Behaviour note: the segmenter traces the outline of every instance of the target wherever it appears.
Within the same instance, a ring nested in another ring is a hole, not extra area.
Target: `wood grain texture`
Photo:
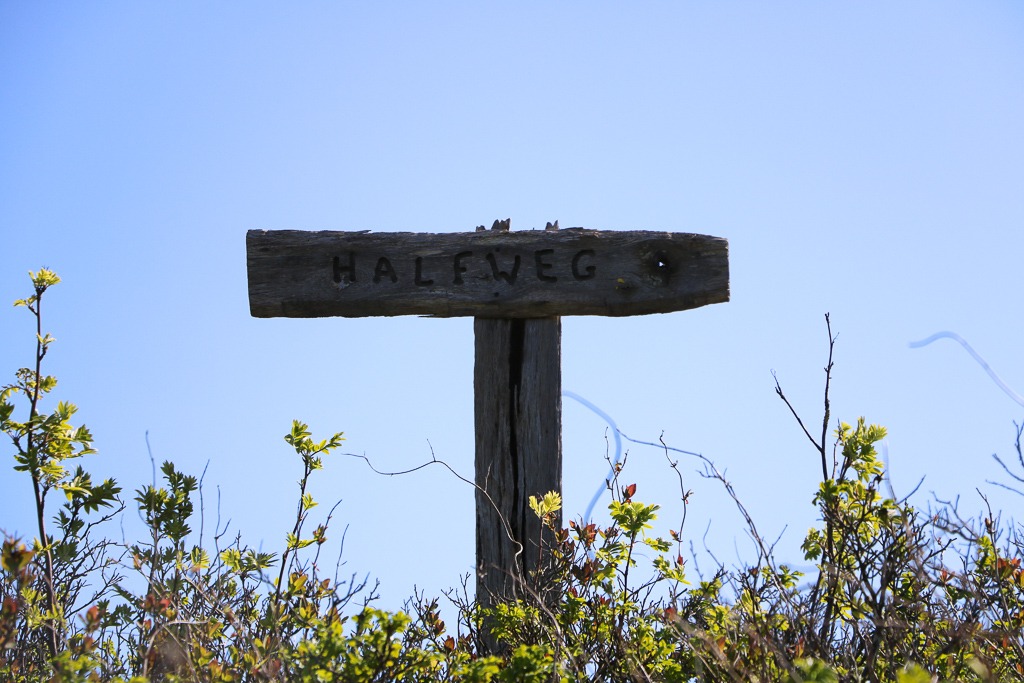
[[[247,235],[247,265],[251,314],[256,317],[290,317],[427,315],[440,317],[537,318],[565,315],[620,316],[672,312],[729,300],[728,240],[703,235],[646,231],[601,231],[572,229],[522,231],[490,230],[468,233],[404,233],[273,231],[249,231]]]
[[[475,319],[475,392],[476,474],[477,598],[484,605],[516,596],[522,578],[537,568],[541,523],[528,505],[530,495],[541,496],[550,491],[561,492],[562,453],[561,433],[560,319]]]

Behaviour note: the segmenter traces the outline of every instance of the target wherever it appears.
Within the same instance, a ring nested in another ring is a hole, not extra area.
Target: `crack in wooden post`
[[[538,568],[542,524],[528,505],[530,495],[541,496],[550,491],[561,493],[561,421],[560,318],[532,319],[475,319],[475,363],[474,378],[476,450],[476,563],[477,568],[476,597],[482,607],[523,596],[524,583]],[[546,542],[554,540],[550,532],[544,532]],[[485,641],[493,648],[495,644],[485,635]],[[560,514],[554,523],[562,524]],[[511,534],[509,538],[503,518]]]

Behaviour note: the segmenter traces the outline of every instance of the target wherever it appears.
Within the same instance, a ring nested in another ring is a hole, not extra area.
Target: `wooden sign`
[[[256,317],[290,317],[426,315],[440,317],[534,318],[567,315],[623,316],[671,312],[729,300],[728,247],[726,239],[686,233],[634,231],[600,231],[574,228],[512,232],[496,230],[461,233],[407,233],[268,231],[247,232],[247,261],[251,314]]]
[[[627,316],[682,310],[729,300],[728,244],[725,239],[686,233],[631,231],[558,230],[557,221],[541,231],[510,232],[508,219],[470,233],[412,233],[249,231],[246,238],[250,310],[254,317],[474,316],[475,352],[474,376],[477,586],[476,599],[482,606],[521,596],[529,575],[540,567],[542,554],[537,542],[546,531],[528,506],[529,496],[561,491],[561,315]],[[482,648],[493,651],[498,645],[485,633]]]

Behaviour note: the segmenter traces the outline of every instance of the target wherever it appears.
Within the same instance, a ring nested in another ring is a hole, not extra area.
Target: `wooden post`
[[[474,374],[476,453],[475,465],[477,489],[476,495],[477,601],[486,605],[519,596],[520,581],[538,568],[542,525],[527,503],[531,494],[539,497],[550,491],[561,493],[561,422],[560,317],[540,319],[475,319],[475,370]]]

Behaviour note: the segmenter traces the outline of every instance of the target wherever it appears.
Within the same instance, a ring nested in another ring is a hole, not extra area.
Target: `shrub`
[[[981,522],[960,517],[954,505],[942,504],[925,515],[887,489],[884,468],[874,448],[886,431],[861,419],[836,426],[831,468],[828,456],[828,390],[834,339],[830,339],[821,439],[816,440],[793,413],[821,458],[822,480],[812,498],[821,520],[804,539],[803,551],[818,570],[805,586],[802,574],[778,563],[733,489],[711,460],[702,457],[705,476],[718,481],[742,512],[758,550],[754,563],[735,571],[719,566],[710,577],[689,578],[682,550],[685,528],[670,531],[670,541],[651,533],[660,507],[638,501],[636,484],[620,484],[624,463],[614,468],[609,528],[579,521],[556,527],[561,500],[555,492],[537,492],[530,506],[552,533],[536,572],[525,577],[520,600],[482,608],[463,591],[448,594],[459,610],[454,633],[440,619],[437,600],[414,594],[401,613],[374,610],[375,587],[323,577],[317,565],[331,515],[308,532],[309,513],[318,505],[307,491],[308,481],[343,440],[341,433],[317,442],[300,421],[285,436],[302,466],[295,520],[279,554],[255,551],[237,537],[226,547],[203,548],[190,540],[197,480],[166,461],[161,484],[140,487],[133,498],[146,527],[146,537],[130,544],[102,537],[102,528],[127,506],[114,479],[99,482],[73,461],[94,452],[88,429],[71,425],[75,405],[61,401],[49,415],[40,409],[57,380],[42,373],[42,362],[54,339],[42,333],[42,297],[60,278],[43,269],[31,275],[35,294],[20,302],[36,317],[37,347],[34,368],[21,369],[0,392],[0,426],[11,439],[15,468],[31,477],[38,534],[30,544],[6,536],[0,556],[0,681],[692,681],[839,681],[1024,680],[1024,582],[1021,535],[990,512]],[[16,397],[28,411],[24,423],[14,420]],[[639,549],[654,556],[650,567],[637,565]],[[1021,430],[1015,443],[1021,465]],[[50,520],[54,498],[61,504]]]

